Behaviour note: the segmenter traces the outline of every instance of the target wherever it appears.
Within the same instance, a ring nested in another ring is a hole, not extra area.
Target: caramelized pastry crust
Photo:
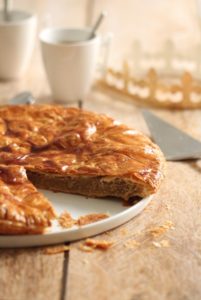
[[[35,233],[39,233],[43,232],[45,228],[49,227],[51,224],[51,219],[55,218],[55,213],[53,208],[47,199],[40,193],[36,189],[28,180],[26,174],[24,167],[15,165],[6,166],[4,165],[0,165],[0,234],[12,234]]]
[[[60,106],[42,105],[20,105],[16,106],[6,106],[0,108],[0,164],[23,166],[27,171],[29,178],[38,186],[61,191],[82,194],[92,196],[118,196],[126,200],[131,197],[136,196],[143,197],[156,192],[163,177],[164,159],[163,155],[158,147],[150,141],[147,137],[135,130],[129,128],[104,115],[100,115],[75,108],[65,108]],[[1,179],[5,178],[2,172]],[[3,213],[0,218],[3,219]],[[20,167],[16,167],[18,171]]]

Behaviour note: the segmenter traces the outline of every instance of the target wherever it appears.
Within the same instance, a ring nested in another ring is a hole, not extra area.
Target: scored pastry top
[[[156,191],[163,176],[164,162],[164,158],[159,148],[154,144],[146,136],[135,130],[131,129],[107,116],[85,111],[75,108],[65,108],[60,106],[46,105],[20,105],[16,106],[5,106],[0,109],[0,163],[23,165],[28,170],[34,170],[51,173],[67,175],[107,176],[111,177],[120,176],[135,182],[139,182],[147,187],[148,194],[152,193]]]
[[[11,165],[7,166],[3,165],[0,165],[0,233],[12,234],[23,233],[39,233],[43,231],[45,227],[51,226],[51,219],[54,219],[56,215],[52,206],[46,198],[40,193],[37,190],[27,178],[25,170],[23,166]]]
[[[111,196],[122,197],[125,201],[134,196],[144,197],[156,192],[163,177],[164,169],[164,157],[158,146],[151,142],[151,140],[139,132],[124,125],[106,116],[73,108],[50,105],[20,105],[16,106],[5,106],[0,108],[0,234],[43,233],[51,224],[51,220],[58,218],[51,204],[35,187],[31,182],[40,188],[40,183],[46,180],[45,188],[60,191],[78,193],[88,196]],[[27,179],[26,170],[30,180]],[[75,189],[70,185],[75,184]],[[45,178],[51,178],[50,182]],[[39,181],[34,181],[36,177]]]

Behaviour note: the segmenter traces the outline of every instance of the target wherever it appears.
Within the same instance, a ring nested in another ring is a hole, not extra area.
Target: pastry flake
[[[103,220],[109,217],[109,214],[103,213],[92,213],[94,214],[83,215],[85,216],[80,216],[77,221],[77,224],[80,226],[88,225],[89,224]]]

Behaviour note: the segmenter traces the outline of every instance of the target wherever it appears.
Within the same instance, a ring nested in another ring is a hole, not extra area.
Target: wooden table
[[[167,174],[159,192],[154,197],[153,201],[140,215],[124,225],[107,233],[99,235],[99,239],[115,240],[115,245],[107,251],[94,250],[90,253],[83,252],[79,248],[80,242],[71,243],[69,252],[48,255],[43,248],[12,250],[13,249],[0,250],[0,300],[90,300],[159,300],[163,299],[186,300],[201,300],[201,294],[201,168],[201,164],[197,162],[168,162],[167,167]],[[95,90],[89,96],[84,108],[106,113],[148,134],[148,130],[145,124],[139,109],[130,103],[117,101],[99,91]],[[48,101],[49,93],[42,69],[33,66],[26,77],[18,82],[0,83],[0,97],[4,102],[16,93],[25,90],[31,90],[40,101]],[[201,140],[201,111],[167,111],[157,110],[157,114]],[[173,225],[157,237],[149,230],[160,226],[168,223]],[[128,247],[127,241],[137,241],[135,247]]]

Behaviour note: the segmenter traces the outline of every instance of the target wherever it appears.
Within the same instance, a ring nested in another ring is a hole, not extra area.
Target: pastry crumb
[[[120,231],[121,235],[124,236],[128,235],[128,231],[127,228],[121,228]]]
[[[113,241],[101,240],[92,239],[88,238],[90,239],[86,239],[85,243],[86,245],[96,249],[96,248],[99,249],[106,250],[111,247],[114,243]]]
[[[76,224],[76,220],[74,220],[70,214],[71,213],[69,213],[66,211],[64,212],[59,216],[58,221],[60,226],[64,228],[70,228],[74,225]]]
[[[83,261],[83,265],[84,263],[85,265],[89,263],[90,262],[86,259],[83,259],[82,263]]]
[[[96,222],[104,219],[109,217],[109,214],[103,213],[94,213],[82,216],[80,216],[77,220],[73,219],[70,213],[66,211],[59,216],[58,221],[61,227],[66,228],[70,228],[74,225],[82,226]]]
[[[170,229],[174,229],[174,227],[173,222],[168,220],[168,222],[167,220],[164,224],[150,229],[149,232],[153,237],[157,237],[164,234],[166,232]]]
[[[135,240],[129,240],[125,242],[124,245],[127,249],[134,249],[136,248],[141,244]]]
[[[152,243],[155,247],[160,248],[161,248],[161,244],[159,242],[153,241],[152,242]]]
[[[43,254],[50,255],[62,253],[70,250],[70,247],[66,245],[60,245],[62,246],[48,247],[43,249]]]
[[[83,242],[84,243],[79,246],[80,250],[87,252],[90,252],[94,250],[95,249],[106,250],[110,248],[114,243],[113,241],[102,240],[98,240],[89,238],[87,239]]]
[[[80,250],[86,252],[92,252],[93,250],[93,248],[84,244],[80,244],[79,247]]]
[[[169,240],[162,240],[158,242],[156,241],[152,241],[152,243],[155,247],[160,248],[165,247],[165,248],[170,246]]]
[[[170,210],[170,205],[166,203],[165,206],[167,210]]]
[[[160,243],[162,247],[169,247],[170,245],[170,244],[169,240],[162,240]]]
[[[104,219],[109,217],[109,214],[103,213],[92,213],[94,214],[90,214],[82,216],[78,218],[77,223],[80,227],[81,226],[96,222]]]
[[[163,227],[167,229],[175,229],[174,224],[171,220],[167,220],[164,224]]]

